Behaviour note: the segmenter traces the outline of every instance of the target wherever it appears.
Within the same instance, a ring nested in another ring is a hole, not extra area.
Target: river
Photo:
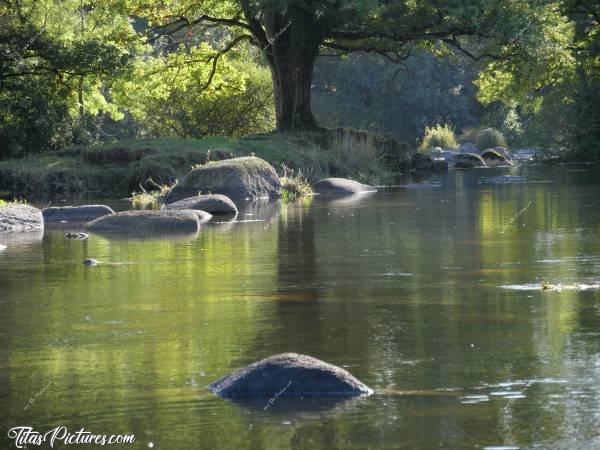
[[[6,434],[11,427],[30,426],[41,432],[60,426],[102,434],[136,434],[135,444],[118,448],[215,449],[451,448],[456,449],[600,449],[600,170],[597,166],[525,167],[454,171],[427,180],[440,186],[388,187],[375,194],[333,201],[310,197],[284,204],[272,201],[248,204],[233,223],[208,224],[196,235],[164,239],[147,235],[132,239],[92,236],[83,242],[64,239],[64,229],[47,229],[44,235],[28,234],[0,238],[6,248],[0,251],[0,421],[3,431],[0,448],[16,448]],[[216,397],[206,389],[212,381],[262,357],[289,351],[304,353],[341,366],[377,391],[373,396],[345,402],[276,399],[259,404],[238,404]],[[83,266],[84,258],[97,258],[98,266]],[[116,201],[108,203],[122,209],[128,205]]]

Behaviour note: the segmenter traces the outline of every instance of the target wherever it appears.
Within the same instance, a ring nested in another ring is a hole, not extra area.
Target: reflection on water
[[[1,235],[0,263],[0,422],[4,431],[2,449],[9,445],[5,430],[21,424],[44,430],[59,425],[101,433],[135,433],[138,442],[129,448],[207,449],[304,448],[600,448],[600,307],[598,289],[580,289],[600,284],[600,190],[598,169],[513,167],[455,172],[428,180],[436,189],[389,188],[372,195],[342,201],[310,198],[293,203],[261,202],[244,205],[233,222],[204,225],[197,235],[180,238],[121,239],[92,235],[84,242],[64,239],[64,229],[47,229],[45,234]],[[217,378],[263,357],[286,351],[305,353],[344,367],[380,393],[366,399],[333,404],[307,399],[278,399],[265,410],[268,399],[246,406],[214,397],[205,387]],[[81,262],[90,257],[102,263],[86,268]],[[564,287],[548,291],[547,285]]]

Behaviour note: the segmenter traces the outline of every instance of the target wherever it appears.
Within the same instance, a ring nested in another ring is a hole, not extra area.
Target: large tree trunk
[[[305,10],[299,8],[290,7],[284,17],[275,14],[265,17],[265,27],[269,43],[266,47],[265,51],[272,75],[276,115],[276,125],[278,131],[301,130],[313,130],[318,128],[311,106],[311,88],[314,65],[322,38],[320,30],[313,17]]]

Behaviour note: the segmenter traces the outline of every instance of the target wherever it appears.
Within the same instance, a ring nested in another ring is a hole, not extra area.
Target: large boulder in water
[[[44,222],[41,210],[28,205],[17,203],[10,203],[0,207],[0,232],[25,231],[40,231],[44,229]]]
[[[202,210],[214,215],[219,214],[237,214],[238,210],[236,206],[230,198],[224,195],[218,194],[210,194],[186,198],[173,203],[166,206],[166,209],[185,209]]]
[[[210,390],[219,396],[227,398],[236,397],[248,397],[297,396],[301,395],[310,396],[351,396],[370,395],[373,391],[345,370],[309,356],[292,353],[284,353],[261,360],[216,381],[209,386]]]
[[[114,214],[114,211],[110,207],[103,205],[83,205],[85,206],[49,207],[42,210],[43,215],[45,222],[60,222],[64,221],[69,222],[87,222],[109,214]]]
[[[313,189],[318,194],[330,196],[338,196],[359,194],[378,191],[374,187],[351,180],[342,178],[327,178],[321,180],[314,184]]]
[[[281,193],[281,186],[279,178],[274,168],[267,162],[257,157],[242,157],[208,163],[202,166],[197,167],[191,171],[170,191],[165,200],[169,203],[201,194],[223,194],[234,200],[263,198],[264,197],[279,197]]]
[[[160,211],[142,210],[136,210],[132,211],[126,211],[104,216],[87,223],[84,228],[92,232],[101,233],[154,233],[158,232],[187,233],[197,232],[199,229],[200,221],[196,211],[188,210],[164,210]]]

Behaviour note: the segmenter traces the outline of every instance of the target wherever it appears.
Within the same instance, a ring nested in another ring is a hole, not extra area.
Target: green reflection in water
[[[153,238],[127,240],[95,236],[84,242],[64,240],[60,229],[25,242],[8,241],[0,256],[0,419],[4,429],[24,424],[44,429],[57,424],[105,433],[136,433],[139,448],[212,448],[478,448],[502,445],[548,448],[600,447],[595,421],[600,411],[600,311],[598,290],[545,292],[534,287],[544,282],[594,284],[600,280],[600,206],[597,168],[575,173],[566,168],[493,169],[456,172],[440,178],[443,188],[428,190],[386,190],[373,196],[332,202],[317,198],[295,202],[250,205],[237,219],[257,221],[205,226],[198,235],[169,240]],[[212,380],[259,358],[283,351],[299,351],[342,365],[381,393],[368,399],[331,405],[303,403],[301,408],[281,400],[269,409],[239,405],[213,397],[205,388]],[[527,177],[525,184],[493,185],[484,179],[506,173]],[[80,262],[90,256],[102,262],[91,269]],[[401,395],[412,390],[423,391],[423,395]]]

